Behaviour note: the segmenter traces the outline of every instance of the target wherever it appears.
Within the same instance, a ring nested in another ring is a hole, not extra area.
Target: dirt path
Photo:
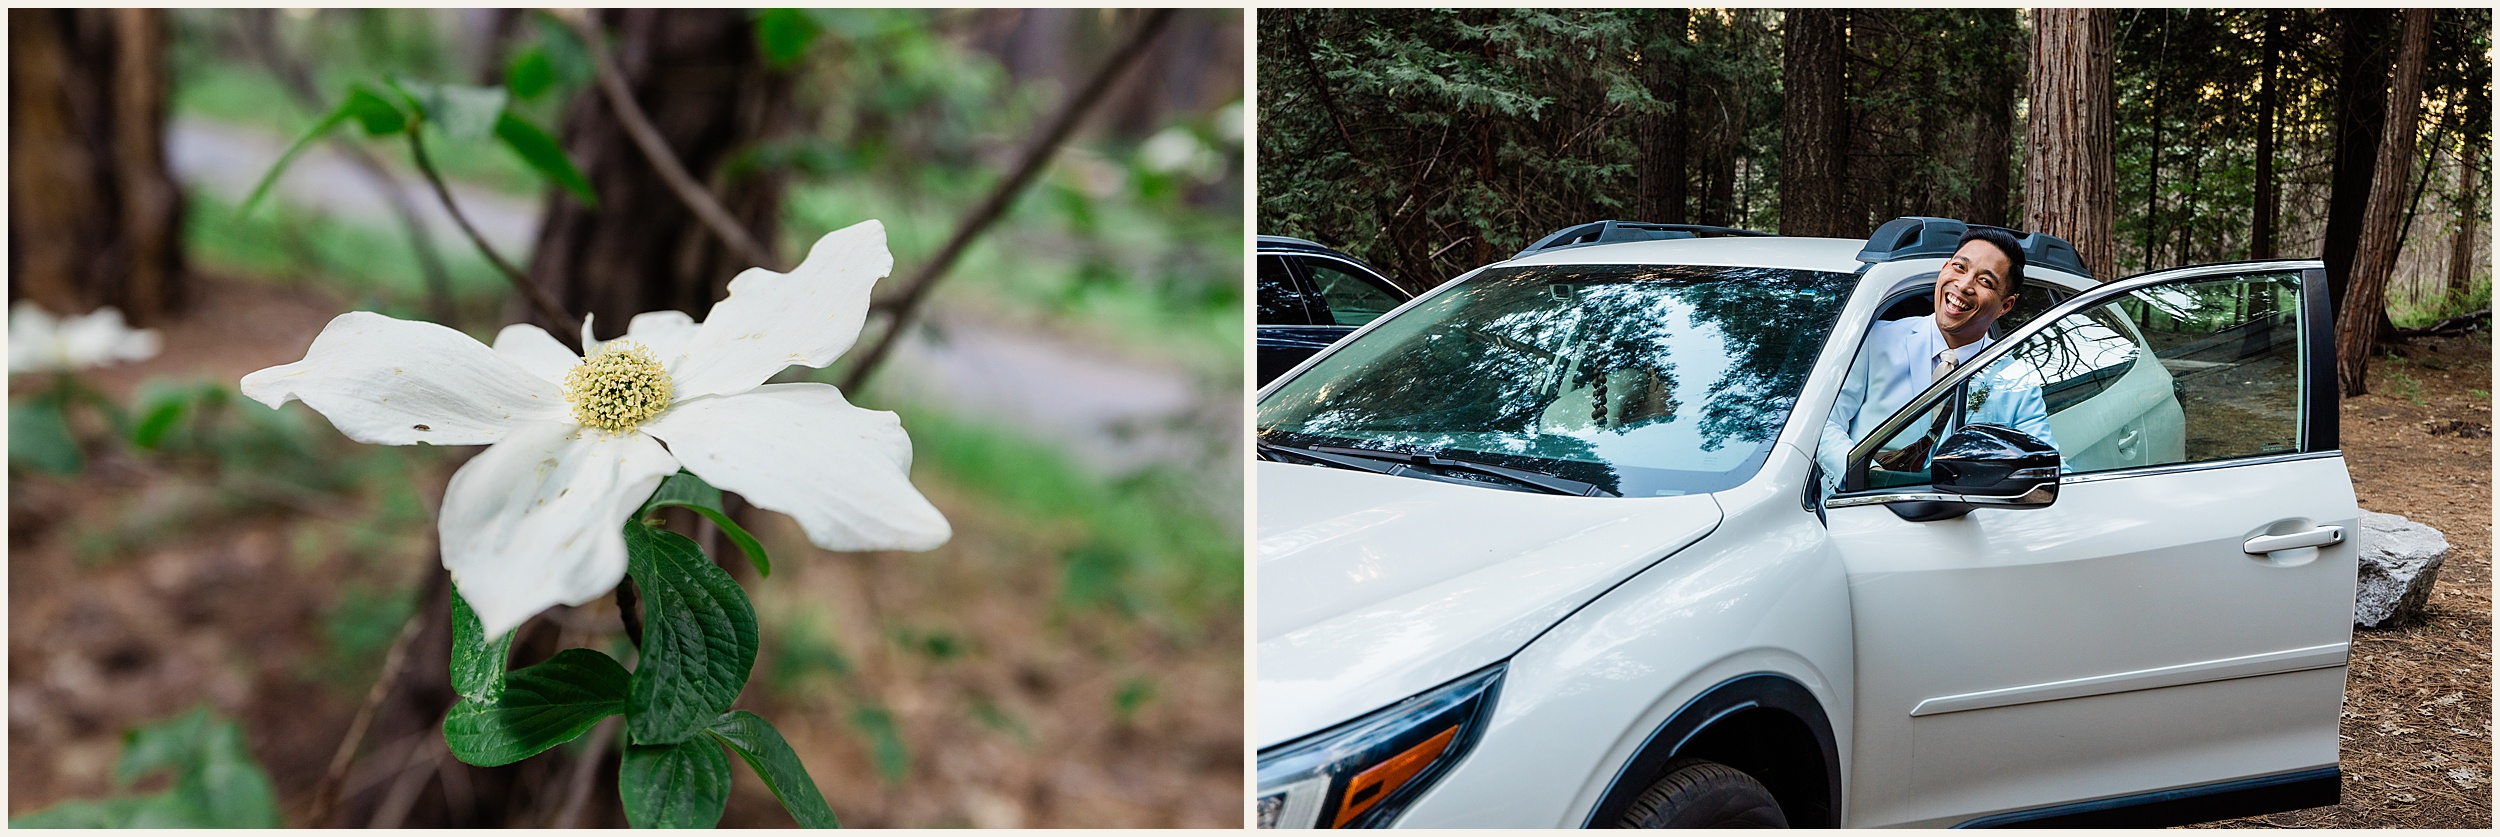
[[[2421,339],[2371,366],[2370,394],[2343,401],[2341,438],[2361,508],[2400,515],[2442,531],[2452,550],[2441,570],[2424,621],[2395,629],[2355,631],[2342,722],[2343,801],[2337,806],[2210,824],[2241,827],[2428,828],[2490,829],[2492,790],[2491,616],[2492,342],[2488,333],[2463,337]],[[2425,425],[2446,429],[2451,421],[2465,421],[2470,435],[2430,432]]]

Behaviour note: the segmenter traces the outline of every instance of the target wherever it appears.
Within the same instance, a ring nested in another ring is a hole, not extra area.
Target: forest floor
[[[739,705],[766,717],[786,734],[845,826],[1237,827],[1243,808],[1243,638],[1237,586],[1178,602],[1122,592],[1120,608],[1070,600],[1071,561],[1088,547],[1086,525],[1002,500],[991,486],[921,468],[913,479],[955,526],[955,539],[933,553],[818,553],[782,516],[756,512],[753,528],[776,558],[770,579],[743,576],[765,631],[763,653]],[[431,549],[431,505],[460,459],[455,449],[356,446],[299,406],[300,450],[245,459],[135,455],[116,445],[92,445],[86,472],[76,478],[14,473],[9,488],[9,813],[17,816],[64,800],[162,788],[162,779],[118,789],[111,778],[125,731],[203,705],[242,725],[248,748],[270,774],[286,824],[306,826],[313,794],[424,579],[440,571]],[[429,721],[376,724],[346,780],[340,825],[544,825],[562,805],[569,752],[557,751],[510,767],[474,771],[449,762]],[[310,291],[204,276],[203,309],[165,329],[165,352],[150,361],[93,372],[86,381],[124,405],[148,379],[230,383],[256,368],[293,361],[340,305]],[[614,608],[604,601],[543,616],[554,644],[616,648]],[[790,821],[748,768],[737,762],[726,826],[789,827]],[[586,825],[623,826],[613,795],[614,747],[603,763]],[[290,489],[262,478],[294,471],[354,480],[326,494]],[[275,416],[241,400],[227,409]],[[412,662],[409,677],[443,674]]]
[[[2342,402],[2340,437],[2361,509],[2403,516],[2441,531],[2451,546],[2421,620],[2387,630],[2354,631],[2340,732],[2343,779],[2341,802],[2334,806],[2207,824],[2211,827],[2438,828],[2489,829],[2493,824],[2492,587],[2492,339],[2484,332],[2458,337],[2417,338],[2369,367],[2369,393]]]

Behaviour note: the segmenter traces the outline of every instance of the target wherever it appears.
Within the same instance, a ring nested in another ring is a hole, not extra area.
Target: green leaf
[[[758,775],[803,828],[839,828],[840,824],[792,748],[771,725],[751,712],[740,710],[723,715],[712,723],[708,732],[737,752]]]
[[[64,475],[75,474],[83,468],[83,457],[76,442],[70,433],[58,402],[50,399],[34,399],[9,404],[9,460],[13,464]]]
[[[554,69],[544,49],[538,46],[531,46],[517,55],[508,63],[504,76],[505,85],[512,97],[522,100],[534,99],[554,85],[556,79]]]
[[[731,783],[730,766],[719,745],[710,739],[697,738],[670,745],[629,745],[620,767],[619,788],[628,821],[633,828],[712,828],[718,824],[725,810]]]
[[[868,705],[855,708],[849,717],[852,724],[869,737],[872,745],[874,759],[882,779],[889,784],[898,782],[907,774],[909,767],[909,753],[890,712],[880,706]]]
[[[494,123],[494,134],[534,169],[570,192],[587,207],[596,208],[598,203],[591,186],[565,153],[559,143],[541,128],[506,111]]]
[[[281,825],[269,779],[246,750],[240,728],[199,708],[171,720],[134,729],[124,735],[124,749],[114,774],[115,785],[126,785],[157,771],[172,770],[176,775],[168,791],[143,797],[67,803],[11,821],[14,827],[211,828],[274,828]]]
[[[707,559],[691,539],[635,521],[625,525],[628,568],[643,601],[644,627],[640,662],[633,674],[628,726],[634,744],[673,744],[696,736],[715,717],[728,710],[745,685],[761,639],[753,610],[735,580]]]
[[[146,409],[141,418],[131,429],[130,440],[134,446],[144,450],[154,450],[161,445],[165,436],[189,408],[189,398],[181,396],[174,396],[157,401]]]
[[[737,545],[762,577],[769,577],[772,564],[761,543],[723,511],[723,493],[689,471],[682,470],[663,481],[637,517],[647,516],[651,511],[664,506],[675,506],[691,509],[715,524]]]
[[[481,139],[495,131],[509,97],[504,88],[408,81],[400,80],[391,84],[418,104],[424,117],[450,138],[464,141]]]
[[[98,800],[70,800],[8,820],[8,828],[45,829],[71,829],[128,828],[142,808],[166,804],[163,799],[156,797]]]
[[[802,56],[821,32],[821,27],[804,10],[784,8],[764,10],[758,17],[756,32],[758,43],[770,66],[777,69],[786,67]]]
[[[340,103],[294,140],[265,174],[235,214],[239,217],[248,215],[292,161],[304,148],[349,119],[355,119],[369,136],[383,136],[397,133],[406,127],[407,115],[397,106],[376,94],[361,84],[352,86]]]
[[[124,734],[122,752],[113,775],[114,785],[125,786],[157,770],[180,767],[198,760],[209,747],[212,718],[204,706],[170,720],[133,729]]]
[[[515,632],[509,631],[490,644],[485,640],[482,622],[455,588],[452,598],[453,622],[453,645],[450,667],[451,684],[460,697],[493,703],[501,698],[510,647]]]
[[[453,707],[444,722],[445,738],[453,754],[468,764],[488,767],[511,763],[579,737],[604,717],[625,711],[630,676],[615,660],[593,650],[575,648],[562,650],[549,661],[507,673],[500,698],[493,702],[466,697]]]

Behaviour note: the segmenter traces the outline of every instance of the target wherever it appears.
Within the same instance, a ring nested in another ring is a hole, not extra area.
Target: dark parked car
[[[1257,379],[1260,386],[1365,324],[1407,301],[1412,295],[1360,260],[1315,242],[1290,237],[1263,235],[1258,237]]]

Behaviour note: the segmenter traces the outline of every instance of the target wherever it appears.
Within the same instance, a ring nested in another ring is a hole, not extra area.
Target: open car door
[[[1851,450],[1839,490],[1826,502],[1830,533],[1848,572],[1856,629],[1856,749],[1848,825],[2152,825],[2192,822],[2335,803],[2339,785],[2337,728],[2351,631],[2358,511],[2337,439],[2333,345],[2323,266],[2308,261],[2227,264],[2160,272],[2095,287],[2028,322],[1922,394]],[[1992,493],[1966,485],[1951,464],[1876,454],[1923,445],[1941,460],[1969,440],[1953,435],[2018,405],[2046,410],[2057,459],[2031,463],[2020,491]]]

